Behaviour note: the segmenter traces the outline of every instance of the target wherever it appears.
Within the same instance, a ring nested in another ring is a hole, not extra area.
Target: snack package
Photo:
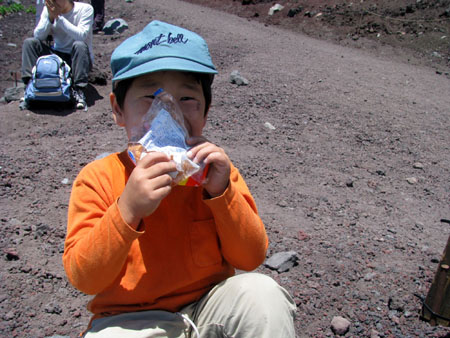
[[[184,125],[184,120],[183,115],[176,102],[170,94],[160,89],[154,95],[155,97],[149,110],[144,116],[141,125],[131,130],[129,137],[128,152],[130,158],[135,164],[149,152],[156,151],[167,154],[176,164],[177,172],[173,172],[174,183],[178,185],[189,186],[199,186],[205,181],[208,167],[203,164],[197,164],[188,158],[187,152],[190,148],[186,145],[185,138],[189,135]]]

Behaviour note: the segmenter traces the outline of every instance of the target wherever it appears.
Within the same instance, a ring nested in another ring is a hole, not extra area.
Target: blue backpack
[[[26,103],[43,102],[56,102],[73,103],[73,99],[71,87],[70,67],[57,55],[52,54],[39,57],[32,71],[32,76],[26,88],[24,98]]]

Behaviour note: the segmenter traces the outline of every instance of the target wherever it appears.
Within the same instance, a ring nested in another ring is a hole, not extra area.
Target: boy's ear
[[[124,116],[122,108],[120,106],[117,101],[116,95],[112,92],[111,92],[109,98],[110,96],[110,102],[113,113],[113,118],[115,122],[118,126],[123,127],[125,126]]]

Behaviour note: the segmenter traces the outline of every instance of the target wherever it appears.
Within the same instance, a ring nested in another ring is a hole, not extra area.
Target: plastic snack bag
[[[175,184],[186,186],[199,186],[205,181],[208,167],[203,164],[197,164],[188,158],[187,152],[190,148],[185,141],[188,133],[184,125],[184,120],[182,112],[173,98],[170,94],[160,89],[154,94],[155,97],[149,110],[144,116],[141,125],[131,130],[129,137],[128,152],[130,158],[135,164],[149,152],[156,151],[167,154],[176,164],[177,172],[174,172],[172,176]]]

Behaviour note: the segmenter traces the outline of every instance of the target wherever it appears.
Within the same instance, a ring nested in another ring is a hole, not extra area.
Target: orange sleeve
[[[215,198],[204,200],[214,215],[217,230],[220,240],[221,248],[224,258],[233,266],[238,269],[248,271],[253,270],[259,266],[264,261],[268,245],[268,239],[263,222],[258,214],[255,202],[249,191],[248,187],[236,168],[232,167],[232,171],[230,177],[230,183],[223,195]]]
[[[69,204],[68,217],[68,224],[63,261],[64,267],[70,282],[79,290],[88,294],[97,294],[109,286],[119,274],[124,267],[131,244],[141,233],[134,230],[124,222],[120,214],[115,193],[121,187],[115,187],[111,177],[117,182],[125,181],[124,174],[120,176],[119,172],[110,172],[114,166],[109,163],[102,165],[100,171],[98,163],[94,162],[87,166],[81,171],[73,185]]]

